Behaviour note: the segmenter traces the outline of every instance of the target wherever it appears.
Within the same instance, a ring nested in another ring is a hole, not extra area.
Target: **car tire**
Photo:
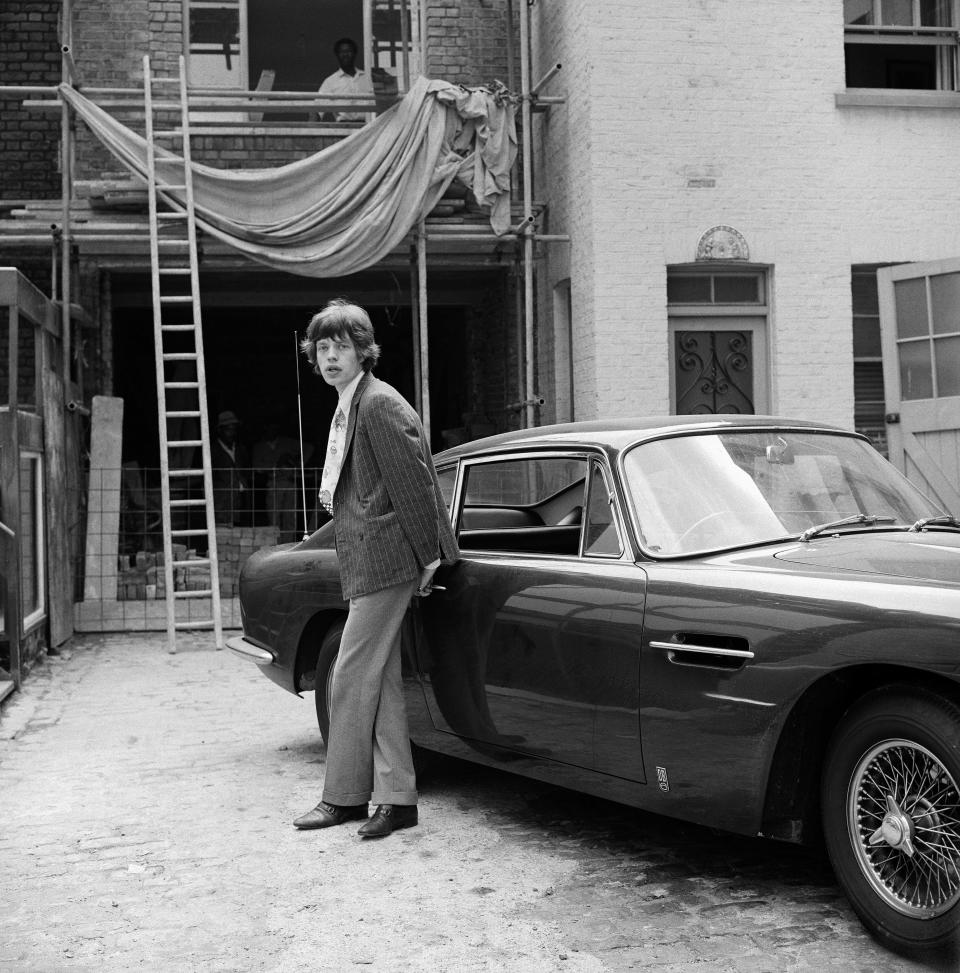
[[[339,620],[328,629],[321,644],[315,672],[315,703],[318,726],[325,745],[329,745],[330,705],[332,676],[339,649],[346,620]],[[411,751],[415,773],[419,779],[427,776],[436,764],[436,754],[411,742]]]
[[[338,655],[342,636],[346,620],[338,620],[326,632],[319,651],[315,673],[315,702],[318,726],[325,745],[329,745],[330,711],[330,700],[332,677],[335,662]]]
[[[823,770],[821,793],[822,819],[826,847],[836,875],[860,920],[879,941],[898,952],[919,955],[948,951],[955,954],[960,936],[960,706],[932,692],[904,687],[890,687],[870,693],[847,712],[832,737]]]

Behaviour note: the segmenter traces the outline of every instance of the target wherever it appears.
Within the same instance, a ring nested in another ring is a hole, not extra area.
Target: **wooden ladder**
[[[202,334],[196,223],[195,219],[185,58],[179,57],[179,78],[152,78],[149,56],[143,56],[152,294],[159,426],[164,566],[168,651],[176,652],[176,631],[191,629],[214,629],[217,649],[223,645],[210,441]],[[187,543],[196,537],[205,542],[207,556],[178,561],[175,568],[173,543]],[[210,580],[200,588],[176,590],[175,576],[186,576],[199,567]],[[179,85],[179,106],[161,94],[154,102],[153,85]],[[197,599],[209,599],[211,617],[193,617]],[[158,179],[157,141],[173,140],[168,153],[160,149],[162,178]],[[163,120],[178,112],[180,121],[171,125]],[[195,515],[203,508],[202,527]],[[174,408],[168,408],[168,397],[175,400]],[[194,459],[200,449],[200,464]],[[172,170],[178,174],[170,181]]]

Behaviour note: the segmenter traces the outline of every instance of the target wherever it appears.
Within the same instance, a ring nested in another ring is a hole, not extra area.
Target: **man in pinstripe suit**
[[[338,391],[339,401],[331,428],[319,499],[333,516],[342,590],[350,606],[333,675],[327,758],[322,801],[293,824],[300,829],[324,828],[363,818],[359,834],[367,838],[381,837],[418,823],[416,785],[402,691],[400,628],[412,595],[429,593],[431,578],[442,560],[455,560],[459,554],[422,425],[415,411],[395,389],[371,375],[380,353],[368,314],[359,306],[338,298],[313,317],[301,346],[317,373]],[[368,819],[368,801],[378,805],[374,816]]]

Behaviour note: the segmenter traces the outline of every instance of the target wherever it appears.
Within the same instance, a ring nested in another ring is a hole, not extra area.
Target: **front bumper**
[[[226,646],[235,653],[247,660],[262,666],[271,665],[276,661],[272,653],[250,641],[244,636],[234,636],[226,640]]]

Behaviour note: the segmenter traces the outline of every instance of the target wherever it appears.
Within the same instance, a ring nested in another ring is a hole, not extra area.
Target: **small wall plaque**
[[[732,260],[745,261],[749,260],[749,249],[746,241],[742,234],[732,227],[725,225],[717,225],[706,231],[700,238],[697,245],[696,256],[696,261],[715,260]]]

